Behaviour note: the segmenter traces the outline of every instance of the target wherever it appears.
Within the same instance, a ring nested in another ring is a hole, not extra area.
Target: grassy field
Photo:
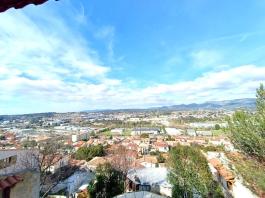
[[[112,134],[110,130],[108,130],[103,132],[100,134],[107,136],[111,136]]]
[[[101,135],[109,136],[120,135],[118,134],[113,133],[115,134],[113,134],[110,130],[106,130],[108,131],[101,132]],[[126,130],[121,134],[124,136],[131,136],[131,132],[132,131]]]
[[[231,161],[232,161],[236,168],[238,172],[243,178],[245,182],[245,183],[251,190],[257,194],[262,197],[262,193],[264,196],[265,192],[265,164],[262,164],[254,159],[248,158],[241,154],[236,155],[228,154],[227,155]]]
[[[218,129],[220,130],[212,130],[213,134],[213,136],[216,136],[225,135],[228,133],[226,132],[222,129]]]
[[[122,135],[125,136],[131,136],[131,131],[129,130],[125,130]]]

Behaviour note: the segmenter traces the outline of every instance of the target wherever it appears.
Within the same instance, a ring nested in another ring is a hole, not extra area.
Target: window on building
[[[10,166],[15,164],[17,160],[17,156],[16,155],[14,156],[8,157],[0,160],[0,169],[6,168]]]

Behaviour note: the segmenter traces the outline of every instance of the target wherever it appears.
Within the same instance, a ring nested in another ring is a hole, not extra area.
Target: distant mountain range
[[[204,110],[202,109],[209,110],[216,110],[220,109],[233,110],[242,108],[252,110],[254,110],[256,106],[256,99],[254,98],[246,98],[242,99],[227,100],[221,101],[211,101],[203,103],[197,104],[199,103],[184,104],[168,106],[156,107],[149,108],[143,109],[120,109],[112,110],[114,109],[96,110],[88,110],[83,112],[118,112],[116,111],[125,112],[129,112],[150,111],[158,110],[163,111],[167,111],[196,110]]]
[[[226,100],[222,101],[212,101],[199,104],[195,103],[188,104],[184,104],[169,106],[165,106],[156,108],[154,109],[167,110],[189,110],[208,109],[222,109],[233,110],[241,108],[253,110],[256,106],[256,99],[254,98],[247,98],[243,99]]]
[[[244,99],[225,100],[223,101],[213,101],[197,104],[199,103],[184,104],[168,106],[156,107],[149,108],[143,109],[120,109],[112,110],[114,109],[96,110],[88,110],[82,112],[137,112],[146,111],[144,112],[153,111],[174,111],[195,110],[216,110],[220,109],[233,110],[242,108],[252,110],[254,110],[256,106],[256,99],[254,98],[246,98]],[[9,119],[13,119],[25,117],[30,117],[34,118],[41,117],[51,117],[56,113],[54,112],[48,112],[46,113],[36,113],[20,115],[0,115],[0,121],[2,120]]]

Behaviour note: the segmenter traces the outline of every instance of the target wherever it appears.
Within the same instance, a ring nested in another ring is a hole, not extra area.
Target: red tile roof
[[[134,143],[130,143],[127,145],[127,149],[133,150],[137,150],[138,148],[138,146]]]
[[[163,141],[159,142],[155,142],[154,145],[157,147],[168,147],[168,144],[165,142],[161,142]]]
[[[138,152],[134,150],[127,150],[126,153],[126,157],[133,158],[135,158],[135,160],[138,156]]]
[[[214,158],[212,159],[209,160],[209,161],[218,172],[226,181],[231,181],[229,182],[234,183],[235,181],[235,177],[233,173],[225,167],[224,166],[218,159]]]
[[[30,4],[38,5],[43,3],[49,0],[1,0],[0,3],[0,12],[3,12],[13,7],[13,8],[18,9],[22,8],[27,5]]]
[[[8,176],[7,178],[0,180],[0,190],[2,190],[8,187],[12,187],[18,183],[23,180],[22,177],[16,175],[14,176]]]

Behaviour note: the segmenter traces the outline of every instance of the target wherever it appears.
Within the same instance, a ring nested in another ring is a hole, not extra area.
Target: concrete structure
[[[140,191],[136,192],[130,192],[119,195],[114,197],[115,198],[164,198],[164,196],[159,195],[152,193],[144,191]]]
[[[40,185],[40,174],[38,170],[38,164],[35,156],[37,156],[38,152],[34,150],[1,150],[0,153],[0,197],[20,198],[39,197]]]
[[[54,163],[53,162],[51,166],[49,166],[48,171],[52,173],[52,174],[54,173],[61,168],[66,166],[69,165],[69,156],[65,155],[67,156],[57,156],[53,159]]]
[[[123,128],[114,128],[116,129],[112,129],[111,132],[112,134],[117,135],[123,135],[121,134],[125,131],[124,130]]]
[[[197,136],[212,136],[213,135],[212,131],[209,130],[205,131],[207,130],[201,131],[203,130],[197,130],[196,132]]]
[[[71,138],[72,140],[72,142],[77,142],[81,140],[84,140],[89,138],[89,132],[83,132],[81,133],[73,134]]]
[[[172,195],[172,185],[168,183],[167,179],[168,171],[166,168],[140,168],[138,169],[133,169],[129,170],[127,176],[126,187],[128,191],[149,191],[163,195],[171,197]]]
[[[188,134],[186,135],[192,136],[196,136],[196,131],[193,129],[187,129],[186,133]]]
[[[214,129],[216,124],[219,124],[220,127],[226,127],[227,125],[227,123],[223,123],[209,122],[193,122],[195,123],[190,123],[189,126],[193,128],[199,128],[210,129]]]
[[[156,128],[134,128],[131,133],[133,135],[149,134],[158,134],[160,133],[160,129]]]
[[[159,141],[161,142],[156,142],[154,143],[154,147],[157,151],[162,152],[168,152],[169,151],[169,147],[167,143],[163,141]]]
[[[51,192],[54,193],[56,193],[60,191],[61,190],[66,189],[67,193],[71,196],[74,196],[80,187],[84,185],[88,185],[90,181],[92,181],[93,180],[95,176],[94,173],[91,172],[86,170],[79,170],[81,171],[77,171],[72,175],[63,181],[62,181],[55,186],[52,190]]]
[[[141,154],[144,155],[149,153],[150,149],[150,144],[149,143],[145,143],[143,142],[139,144],[139,148],[138,152],[139,150]]]
[[[182,135],[183,134],[183,130],[175,128],[171,128],[167,127],[168,128],[165,128],[166,133],[169,135]]]

